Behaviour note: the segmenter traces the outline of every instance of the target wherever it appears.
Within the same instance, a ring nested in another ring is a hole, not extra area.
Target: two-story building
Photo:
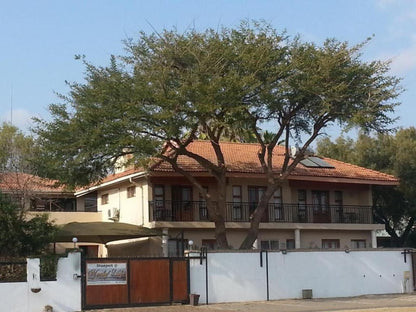
[[[376,185],[393,186],[398,185],[398,179],[390,175],[327,158],[310,156],[303,160],[271,199],[261,222],[258,239],[254,248],[275,249],[310,248],[377,248],[376,231],[384,229],[384,225],[374,223],[372,209],[372,187]],[[183,249],[188,247],[188,241],[193,241],[193,248],[204,246],[216,248],[214,233],[214,223],[210,221],[205,202],[199,193],[185,177],[178,173],[166,162],[158,162],[147,169],[125,168],[106,178],[99,184],[76,192],[78,210],[87,211],[92,208],[101,213],[102,221],[124,222],[163,230],[164,237],[158,241],[154,237],[152,245],[155,253],[175,255],[181,253]],[[229,244],[234,248],[238,248],[244,238],[249,227],[249,218],[265,188],[266,179],[257,157],[259,146],[255,144],[222,142],[221,146],[227,169],[227,182],[226,227]],[[215,200],[217,192],[217,185],[215,179],[195,161],[185,156],[179,156],[178,161],[179,166],[193,175],[208,191]],[[195,141],[189,146],[190,150],[214,162],[215,156],[209,141]],[[124,255],[126,250],[131,254],[140,253],[144,243],[142,238],[139,242],[130,241],[125,244],[107,246]],[[274,165],[277,173],[283,162],[285,148],[277,146],[274,152]]]

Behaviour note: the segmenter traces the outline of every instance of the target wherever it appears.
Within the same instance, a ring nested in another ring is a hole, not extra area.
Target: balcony
[[[273,222],[288,223],[329,223],[352,224],[373,224],[372,210],[372,206],[341,205],[327,205],[323,206],[319,205],[306,205],[282,203],[283,204],[269,204],[262,218],[261,222],[271,223]],[[205,202],[201,201],[149,201],[149,209],[150,221],[212,221],[209,216]],[[249,222],[252,213],[257,206],[253,203],[238,203],[226,202],[225,222]]]

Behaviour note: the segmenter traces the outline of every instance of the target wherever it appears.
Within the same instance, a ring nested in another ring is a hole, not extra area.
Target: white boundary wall
[[[348,253],[341,251],[288,251],[286,255],[279,252],[267,252],[268,268],[269,294],[269,300],[302,298],[302,289],[312,289],[313,298],[345,297],[369,294],[378,294],[401,293],[413,291],[411,254],[406,255],[406,264],[401,250],[387,250],[357,251],[353,250]],[[239,253],[235,252],[214,252],[208,254],[208,303],[252,301],[267,300],[267,276],[266,253],[263,251],[263,266],[260,266],[260,252]],[[191,293],[199,294],[201,303],[206,303],[206,259],[201,266],[200,259],[190,259],[190,285]],[[199,256],[198,252],[190,256]]]
[[[76,277],[81,275],[81,254],[78,252],[68,253],[68,258],[60,258],[58,264],[57,281],[40,281],[39,259],[27,259],[27,282],[4,283],[0,283],[0,292],[2,296],[0,307],[0,311],[15,312],[37,312],[44,311],[44,307],[48,305],[52,306],[54,312],[60,312],[81,311],[81,279]],[[39,293],[34,293],[31,289],[40,289]]]

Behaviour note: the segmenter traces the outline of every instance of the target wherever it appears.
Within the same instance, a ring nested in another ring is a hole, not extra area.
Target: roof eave
[[[74,193],[76,197],[80,197],[87,194],[98,190],[99,189],[107,187],[116,184],[132,179],[141,177],[146,176],[147,172],[137,172],[139,173],[135,173],[118,178],[110,181],[106,182],[90,187],[86,189],[81,190]]]
[[[290,180],[311,181],[337,183],[361,184],[374,185],[393,186],[397,186],[399,185],[399,181],[392,181],[382,180],[370,179],[350,178],[334,177],[330,177],[308,176],[301,176],[298,175],[294,176],[290,176],[289,179]]]

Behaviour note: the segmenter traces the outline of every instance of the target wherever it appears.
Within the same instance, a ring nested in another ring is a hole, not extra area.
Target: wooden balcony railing
[[[344,224],[348,223],[363,224],[373,224],[373,212],[371,206],[343,205],[306,205],[286,203],[281,204],[268,204],[267,208],[262,218],[262,222],[310,223],[339,223]],[[212,221],[209,216],[205,201],[149,201],[149,213],[151,221]],[[256,208],[256,204],[246,202],[238,203],[226,202],[225,222],[249,222],[252,214]]]

